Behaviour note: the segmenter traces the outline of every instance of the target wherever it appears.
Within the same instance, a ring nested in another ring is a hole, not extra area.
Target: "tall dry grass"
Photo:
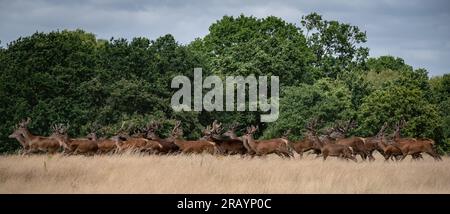
[[[207,155],[150,156],[130,155],[99,156],[89,157],[80,156],[40,155],[22,157],[16,155],[0,157],[0,193],[450,193],[450,158],[445,158],[440,162],[436,162],[429,157],[422,161],[384,162],[379,156],[375,162],[361,162],[357,163],[338,160],[331,158],[325,162],[320,159],[315,159],[311,156],[301,159],[282,159],[276,156],[271,156],[264,158],[219,157]]]

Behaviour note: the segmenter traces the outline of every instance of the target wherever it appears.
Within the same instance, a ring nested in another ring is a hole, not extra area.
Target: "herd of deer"
[[[422,159],[422,153],[426,153],[436,160],[442,160],[434,148],[434,141],[430,139],[402,138],[399,131],[407,124],[403,120],[396,124],[393,138],[386,137],[384,133],[387,127],[387,122],[383,125],[377,135],[372,137],[345,137],[347,131],[355,126],[354,122],[339,123],[322,135],[318,135],[316,128],[318,120],[311,120],[306,127],[306,134],[303,140],[296,142],[288,141],[289,130],[280,138],[265,140],[255,140],[253,136],[259,127],[252,126],[248,127],[244,135],[239,138],[236,133],[239,124],[232,124],[227,131],[223,132],[222,124],[216,121],[204,129],[202,138],[192,141],[182,140],[183,133],[178,120],[169,136],[163,139],[158,136],[157,131],[160,127],[160,123],[153,121],[143,128],[130,135],[130,130],[123,130],[124,122],[114,137],[106,138],[97,138],[95,132],[89,134],[84,138],[69,138],[67,132],[69,127],[60,124],[51,126],[53,132],[49,137],[37,136],[32,134],[27,127],[31,120],[29,118],[17,124],[15,131],[8,137],[15,138],[22,146],[22,154],[27,154],[41,152],[53,154],[60,151],[64,154],[83,154],[88,155],[121,153],[127,151],[155,154],[204,153],[230,155],[237,155],[264,156],[272,153],[287,158],[294,157],[294,150],[301,158],[305,152],[311,151],[325,160],[330,156],[356,161],[356,155],[361,156],[362,160],[374,160],[373,152],[377,151],[384,156],[385,160],[403,160],[406,156],[411,155],[413,159]]]

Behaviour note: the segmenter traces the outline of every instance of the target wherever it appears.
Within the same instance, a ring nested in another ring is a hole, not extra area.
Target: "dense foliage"
[[[160,134],[165,135],[175,120],[181,120],[186,138],[195,139],[200,137],[202,128],[216,118],[225,123],[239,122],[244,125],[259,123],[259,112],[174,112],[170,106],[170,99],[175,90],[170,88],[171,79],[177,75],[185,75],[192,78],[194,67],[203,67],[203,76],[215,74],[223,78],[228,75],[275,75],[280,77],[281,94],[279,119],[275,123],[261,124],[259,135],[266,138],[280,136],[286,129],[291,129],[291,138],[301,139],[306,124],[310,119],[320,117],[323,121],[320,128],[331,126],[335,121],[356,120],[359,126],[351,133],[363,136],[373,135],[385,121],[392,124],[403,118],[409,122],[402,134],[406,136],[434,138],[442,150],[450,150],[450,75],[429,78],[425,69],[414,69],[399,58],[388,56],[368,58],[368,48],[361,45],[367,40],[365,32],[349,24],[325,20],[319,15],[314,13],[301,18],[301,27],[288,23],[277,17],[258,18],[241,15],[237,17],[226,16],[210,26],[208,35],[182,46],[170,34],[153,40],[145,38],[103,40],[81,30],[38,33],[15,40],[5,47],[0,47],[0,152],[14,151],[20,145],[8,137],[17,122],[26,117],[32,117],[31,132],[48,135],[50,126],[54,123],[70,123],[70,136],[85,136],[93,126],[103,127],[101,135],[111,135],[125,122],[129,126],[138,128],[154,118],[163,121],[164,127]]]

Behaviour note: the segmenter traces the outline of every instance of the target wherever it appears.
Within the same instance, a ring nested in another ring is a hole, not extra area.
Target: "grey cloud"
[[[407,63],[412,65],[416,68],[422,67],[427,69],[432,76],[450,72],[450,28],[448,22],[450,15],[450,1],[440,0],[423,1],[419,0],[404,1],[400,0],[366,1],[355,0],[343,1],[338,0],[318,1],[296,0],[284,1],[252,0],[244,1],[240,0],[224,1],[217,0],[207,1],[194,0],[190,1],[177,0],[173,1],[162,0],[152,1],[87,0],[75,1],[42,0],[30,1],[21,0],[13,1],[6,1],[0,0],[0,37],[3,47],[7,43],[16,39],[20,36],[26,36],[38,31],[46,32],[59,29],[72,29],[81,28],[87,31],[95,33],[99,38],[122,37],[130,39],[139,36],[143,36],[153,39],[168,33],[173,34],[179,42],[186,44],[197,37],[201,37],[207,34],[209,26],[224,15],[237,15],[242,14],[263,17],[271,15],[277,16],[298,25],[301,16],[313,12],[321,14],[327,19],[333,19],[359,26],[363,30],[367,31],[368,37],[367,45],[371,50],[371,56],[392,55],[404,58]]]

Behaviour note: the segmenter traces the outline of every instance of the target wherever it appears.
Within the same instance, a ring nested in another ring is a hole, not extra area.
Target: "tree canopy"
[[[369,49],[363,45],[367,40],[366,33],[357,26],[332,20],[325,20],[317,12],[301,17],[299,26],[276,17],[226,16],[211,25],[208,34],[185,45],[179,44],[171,34],[152,39],[139,37],[129,40],[121,38],[99,39],[94,34],[79,30],[54,31],[47,33],[38,32],[18,39],[0,48],[0,131],[0,152],[12,152],[20,145],[8,137],[17,122],[26,117],[32,117],[31,132],[47,136],[53,123],[70,123],[70,136],[85,136],[94,125],[102,127],[100,135],[111,136],[124,122],[131,128],[140,127],[152,120],[160,120],[163,125],[161,135],[166,135],[176,120],[181,120],[187,139],[199,139],[202,128],[216,119],[226,124],[238,122],[244,125],[260,125],[260,132],[256,135],[264,138],[279,137],[284,131],[291,129],[291,138],[299,140],[303,136],[305,124],[312,118],[322,118],[321,128],[332,126],[335,121],[355,120],[359,125],[351,134],[366,136],[373,135],[385,121],[392,125],[400,119],[406,119],[408,123],[402,134],[413,137],[425,137],[434,139],[442,150],[450,151],[450,74],[430,78],[424,68],[413,68],[400,58],[392,56],[368,57]],[[255,74],[254,75],[280,76],[280,115],[278,121],[271,123],[259,123],[260,112],[207,112],[174,112],[169,103],[175,90],[170,87],[172,78],[181,74],[193,79],[193,68],[203,67],[203,76],[214,74],[220,77]]]

